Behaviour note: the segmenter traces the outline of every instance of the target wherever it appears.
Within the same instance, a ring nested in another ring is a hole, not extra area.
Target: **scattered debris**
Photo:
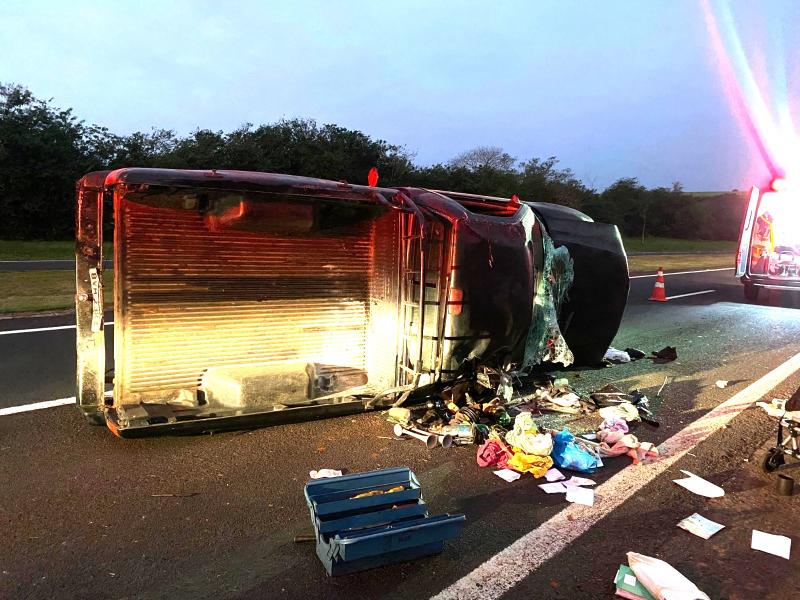
[[[594,473],[598,465],[598,457],[596,453],[588,448],[589,442],[583,441],[577,438],[565,428],[554,436],[553,443],[553,461],[557,466],[580,472]]]
[[[576,503],[588,506],[593,506],[594,500],[594,489],[576,486],[566,486],[566,500],[572,503]]]
[[[537,486],[544,491],[549,494],[558,493],[566,493],[567,487],[563,483],[559,482],[552,482],[550,483],[540,484]]]
[[[639,360],[646,357],[646,353],[640,350],[633,348],[626,348],[625,351],[629,356],[632,361]]]
[[[708,539],[726,526],[712,521],[696,513],[695,513],[677,523],[679,527],[695,535],[704,539]]]
[[[680,470],[687,476],[686,478],[673,480],[674,482],[695,494],[711,498],[723,497],[725,493],[722,488],[686,470]]]
[[[665,376],[664,381],[656,394],[656,397],[660,397],[661,393],[666,385],[668,380],[669,376]]]
[[[628,565],[620,565],[614,580],[616,588],[616,595],[633,600],[656,600],[652,594],[651,595],[638,580]]]
[[[791,547],[791,538],[781,535],[771,534],[757,530],[752,530],[751,548],[757,550],[787,559],[790,559]]]
[[[567,487],[592,486],[596,485],[596,482],[590,479],[577,476],[573,476],[567,481],[563,483]]]
[[[494,471],[494,474],[501,478],[510,483],[517,480],[521,477],[521,474],[513,470],[505,468],[500,470]]]
[[[632,552],[627,553],[629,566],[638,580],[653,597],[659,600],[710,600],[709,596],[704,593],[693,583],[673,567],[664,561],[655,558]]]
[[[549,482],[553,482],[563,480],[567,478],[556,468],[550,468],[545,474],[545,479]]]
[[[514,422],[514,428],[506,434],[505,438],[506,442],[512,446],[517,448],[526,453],[541,456],[550,456],[553,449],[553,441],[550,433],[539,433],[537,428],[530,413],[524,412],[517,415]]]
[[[653,351],[650,358],[656,362],[669,362],[673,361],[677,359],[677,351],[675,347],[668,346],[658,351]]]
[[[624,402],[614,406],[607,406],[602,408],[598,411],[600,416],[607,420],[611,419],[628,421],[628,422],[641,420],[639,412],[633,404],[629,402]]]
[[[794,485],[795,483],[793,478],[787,475],[783,474],[778,474],[776,481],[776,491],[779,495],[784,496],[792,496],[794,492]]]
[[[434,449],[438,444],[436,435],[404,428],[400,423],[394,425],[393,433],[398,437],[409,436],[422,441],[428,449]]]
[[[309,478],[314,479],[329,478],[342,476],[342,471],[332,469],[324,468],[319,470],[311,470],[309,473]]]
[[[609,347],[604,356],[604,359],[612,363],[617,364],[621,364],[631,362],[631,358],[629,354],[625,351],[618,350],[612,347]]]

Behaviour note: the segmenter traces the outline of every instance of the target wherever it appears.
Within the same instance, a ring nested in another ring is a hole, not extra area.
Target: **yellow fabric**
[[[513,446],[512,451],[514,454],[508,461],[508,467],[516,471],[523,473],[529,472],[536,478],[543,477],[546,472],[553,466],[553,459],[549,456],[542,456],[527,454],[518,448]]]

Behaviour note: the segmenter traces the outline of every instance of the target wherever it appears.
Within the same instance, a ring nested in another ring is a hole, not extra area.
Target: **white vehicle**
[[[756,302],[761,288],[796,291],[800,293],[800,189],[793,187],[784,179],[774,179],[771,190],[761,193],[757,187],[753,187],[741,231],[736,262],[736,274],[744,285],[744,293],[747,301]]]

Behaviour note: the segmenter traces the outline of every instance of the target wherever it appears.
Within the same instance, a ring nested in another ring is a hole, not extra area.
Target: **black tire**
[[[782,466],[785,462],[785,457],[782,451],[776,448],[772,448],[766,454],[762,462],[762,469],[767,473],[772,473]]]
[[[744,283],[744,293],[745,299],[749,302],[756,303],[758,300],[760,288],[748,283]]]

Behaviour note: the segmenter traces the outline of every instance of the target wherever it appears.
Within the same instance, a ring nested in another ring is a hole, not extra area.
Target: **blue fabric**
[[[597,457],[575,443],[573,434],[565,428],[554,436],[553,441],[553,451],[551,456],[556,466],[575,471],[586,473],[595,473],[597,465]]]

